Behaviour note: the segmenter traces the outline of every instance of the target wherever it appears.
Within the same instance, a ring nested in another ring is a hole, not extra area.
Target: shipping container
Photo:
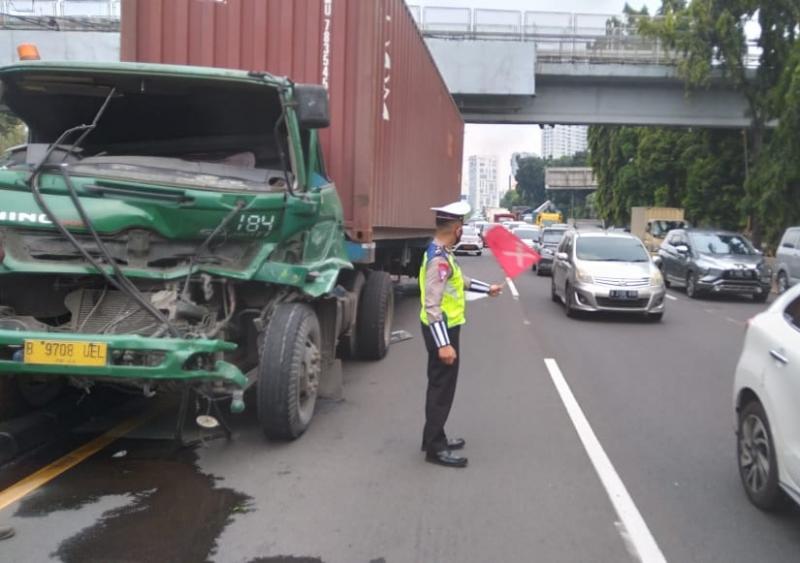
[[[331,127],[322,134],[327,170],[336,184],[345,209],[347,232],[352,241],[368,246],[372,241],[407,240],[426,236],[434,225],[430,207],[458,200],[460,191],[464,124],[404,0],[140,0],[122,0],[122,59],[132,61],[209,66],[259,71],[286,76],[297,82],[322,84],[328,88],[331,105]]]

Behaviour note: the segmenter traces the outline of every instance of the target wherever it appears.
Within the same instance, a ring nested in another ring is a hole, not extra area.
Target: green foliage
[[[672,205],[685,207],[689,219],[699,224],[749,230],[757,243],[763,238],[774,243],[787,226],[800,223],[800,97],[800,2],[789,0],[663,0],[656,19],[635,17],[642,13],[625,6],[629,21],[636,23],[642,35],[655,38],[675,53],[677,70],[685,82],[689,97],[695,89],[708,87],[714,80],[722,80],[745,97],[752,124],[746,132],[623,127],[591,127],[590,132],[591,163],[600,186],[593,202],[600,216],[610,223],[627,223],[630,206],[639,205]],[[748,49],[747,23],[757,18],[759,24],[758,51]],[[768,128],[771,121],[780,123],[776,131]],[[759,53],[754,65],[753,53]]]
[[[518,205],[537,207],[549,199],[560,209],[565,212],[569,211],[573,201],[572,193],[568,192],[558,192],[548,193],[545,189],[545,168],[553,167],[588,166],[588,153],[578,153],[577,154],[556,159],[544,159],[540,157],[534,157],[522,159],[517,173],[515,177],[517,184],[516,190],[507,191],[500,205],[507,208]],[[586,193],[577,193],[575,200],[575,206],[578,211],[583,212]]]
[[[516,189],[511,189],[505,193],[503,197],[500,202],[500,207],[508,209],[521,204],[520,198],[520,194]]]

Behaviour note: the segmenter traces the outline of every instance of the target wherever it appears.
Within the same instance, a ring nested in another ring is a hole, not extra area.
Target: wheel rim
[[[743,422],[740,437],[740,448],[739,459],[742,478],[747,488],[753,493],[758,493],[766,487],[771,472],[769,439],[766,427],[763,421],[755,415],[751,414],[747,416]]]
[[[571,298],[571,289],[569,285],[565,285],[565,295],[564,302],[565,308],[567,312],[570,312],[571,308],[572,308],[571,303],[572,299]]]
[[[317,345],[309,335],[306,340],[303,358],[300,371],[300,375],[297,387],[297,396],[298,412],[301,424],[305,425],[311,421],[314,409],[319,387],[321,368],[321,356]]]
[[[781,273],[778,277],[778,291],[779,293],[783,293],[788,290],[788,280],[787,276],[783,273]]]
[[[690,296],[694,296],[696,290],[695,285],[695,280],[693,275],[690,275],[687,280],[687,294]]]
[[[394,292],[392,288],[387,299],[387,310],[384,316],[385,320],[384,331],[384,339],[385,347],[388,349],[391,343],[391,338],[394,313]]]

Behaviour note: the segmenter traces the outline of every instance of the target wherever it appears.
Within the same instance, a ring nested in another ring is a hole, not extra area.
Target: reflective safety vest
[[[451,328],[465,324],[466,320],[465,311],[466,302],[463,275],[461,269],[449,253],[445,253],[441,256],[446,258],[450,266],[451,274],[447,281],[441,304],[441,308],[446,320],[447,327]],[[425,285],[428,261],[428,257],[431,253],[429,248],[424,255],[419,276],[421,303],[421,321],[424,325],[429,326],[425,304],[426,292]]]

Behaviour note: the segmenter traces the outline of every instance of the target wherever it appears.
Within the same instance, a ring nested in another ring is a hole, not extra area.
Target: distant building
[[[474,211],[479,212],[489,207],[497,207],[499,204],[499,200],[497,160],[496,156],[480,156],[474,155],[469,157],[468,162],[469,166],[468,175],[469,189],[468,200]]]
[[[556,125],[554,126],[547,126],[543,129],[542,140],[543,158],[550,159],[555,159],[567,156],[571,156],[577,153],[587,151],[588,147],[588,139],[587,141],[588,130],[588,126],[574,126]]]

